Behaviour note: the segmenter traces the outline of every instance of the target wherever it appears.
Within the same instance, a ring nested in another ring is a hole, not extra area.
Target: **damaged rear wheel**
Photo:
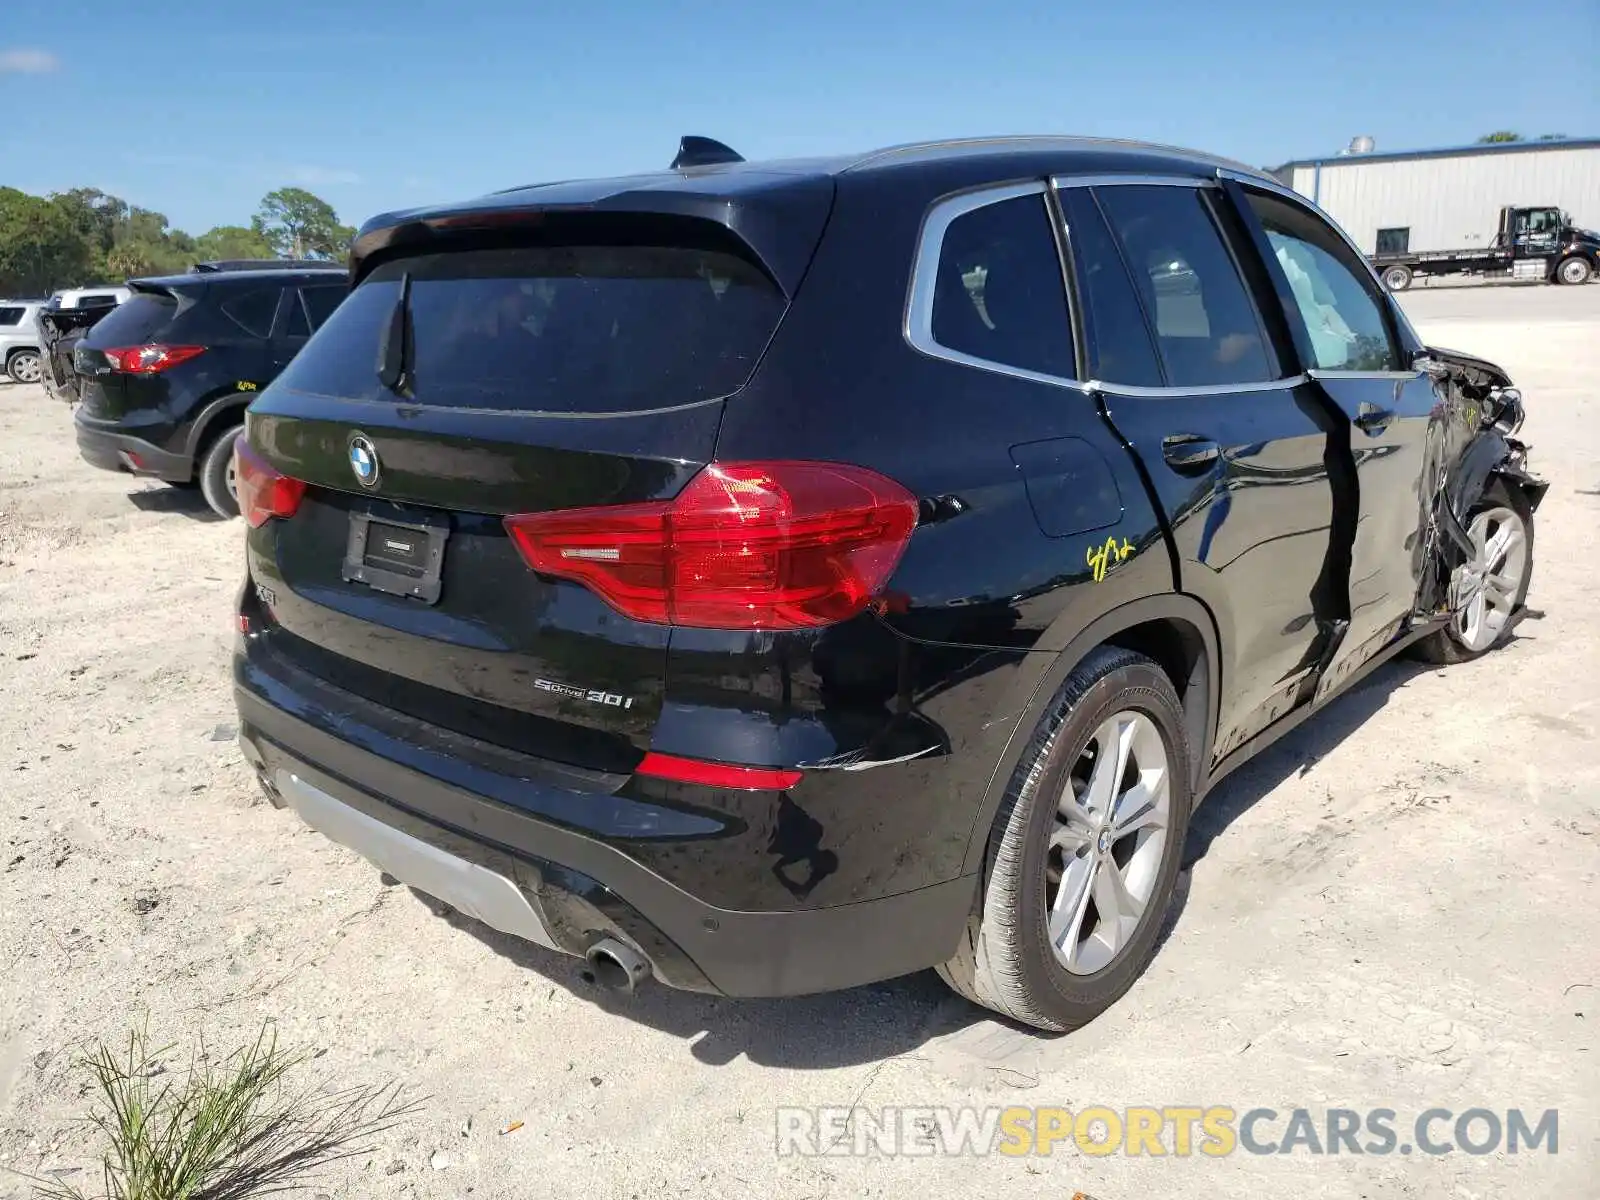
[[[1473,547],[1472,556],[1452,574],[1450,623],[1415,644],[1415,656],[1430,662],[1449,665],[1478,657],[1506,641],[1525,601],[1531,579],[1534,535],[1533,512],[1524,495],[1496,480],[1470,514],[1466,523]]]

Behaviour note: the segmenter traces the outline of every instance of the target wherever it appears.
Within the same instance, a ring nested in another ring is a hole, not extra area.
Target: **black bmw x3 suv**
[[[550,184],[370,220],[353,244],[353,293],[250,410],[236,454],[249,551],[234,669],[243,749],[273,800],[405,882],[501,930],[587,960],[590,978],[627,989],[650,977],[681,988],[745,997],[833,990],[931,967],[971,1000],[1048,1030],[1079,1026],[1121,996],[1151,959],[1193,805],[1229,771],[1405,647],[1454,662],[1506,639],[1528,591],[1538,480],[1526,471],[1519,394],[1492,363],[1424,346],[1346,237],[1308,202],[1252,169],[1192,153],[1095,140],[1019,138],[915,146],[833,161],[747,164],[720,144],[688,138],[671,170],[629,178]]]
[[[72,351],[79,406],[74,419],[81,457],[94,466],[199,487],[210,508],[226,518],[237,514],[232,448],[249,402],[278,374],[343,297],[348,287],[342,263],[234,260],[203,264],[187,274],[129,281],[132,296],[97,322]]]

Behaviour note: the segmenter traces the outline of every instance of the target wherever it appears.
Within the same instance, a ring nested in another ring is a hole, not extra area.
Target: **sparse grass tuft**
[[[182,1078],[175,1078],[161,1061],[173,1048],[152,1049],[144,1031],[130,1033],[125,1048],[115,1050],[101,1041],[80,1060],[96,1098],[88,1119],[108,1143],[101,1160],[104,1200],[235,1200],[293,1189],[309,1169],[363,1152],[357,1142],[389,1128],[417,1110],[416,1102],[402,1103],[398,1085],[367,1086],[329,1092],[295,1091],[286,1086],[286,1077],[309,1058],[305,1053],[283,1051],[269,1022],[251,1044],[214,1063],[201,1046]],[[90,1200],[89,1194],[59,1180],[34,1179],[37,1200]]]

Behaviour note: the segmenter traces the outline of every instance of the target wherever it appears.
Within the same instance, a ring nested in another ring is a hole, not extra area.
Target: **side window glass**
[[[1275,376],[1271,357],[1249,293],[1198,190],[1183,187],[1130,185],[1097,189],[1098,199],[1122,247],[1135,286],[1151,318],[1169,385],[1196,386],[1267,382]]]
[[[1090,357],[1089,376],[1096,381],[1136,386],[1162,386],[1163,380],[1155,346],[1138,299],[1119,252],[1091,194],[1084,188],[1068,188],[1061,192],[1083,312]]]
[[[0,326],[11,326],[20,324],[24,310],[20,307],[0,307]]]
[[[1367,275],[1350,263],[1351,253],[1340,238],[1315,214],[1272,196],[1249,191],[1249,203],[1261,223],[1278,264],[1287,279],[1313,357],[1312,366],[1324,370],[1379,371],[1396,369],[1398,362],[1384,314],[1383,302]]]
[[[220,305],[221,311],[245,332],[263,338],[270,335],[281,289],[274,288],[251,288],[235,294],[222,301]]]
[[[346,294],[346,289],[342,287],[307,287],[301,292],[313,331],[321,326],[337,307]]]
[[[931,313],[932,337],[939,345],[975,358],[1060,377],[1072,377],[1074,368],[1067,303],[1056,247],[1042,196],[1028,195],[990,204],[960,215],[947,227],[941,247]]]
[[[312,331],[302,299],[302,294],[297,291],[290,293],[290,301],[283,336],[305,338],[309,337]]]

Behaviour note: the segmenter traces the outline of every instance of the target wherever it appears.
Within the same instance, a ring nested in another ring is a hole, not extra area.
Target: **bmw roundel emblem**
[[[364,434],[356,433],[351,436],[348,445],[348,458],[353,473],[358,483],[365,488],[377,487],[380,477],[380,467],[376,450],[371,440]]]

